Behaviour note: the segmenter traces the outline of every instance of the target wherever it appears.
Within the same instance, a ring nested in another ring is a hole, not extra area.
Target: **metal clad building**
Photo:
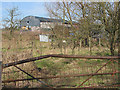
[[[21,28],[29,27],[30,28],[35,27],[39,28],[37,27],[41,28],[53,28],[55,25],[56,24],[62,25],[63,21],[62,19],[56,19],[46,18],[34,16],[28,16],[22,19],[20,24]],[[65,20],[64,24],[67,24],[67,21]],[[51,24],[51,27],[50,26]]]
[[[24,18],[21,20],[21,27],[26,26],[28,26],[29,23],[29,26],[40,26],[40,20],[34,16],[28,16]]]

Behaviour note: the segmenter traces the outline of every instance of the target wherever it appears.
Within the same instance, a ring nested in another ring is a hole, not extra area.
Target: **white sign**
[[[39,35],[40,41],[41,42],[48,42],[49,40],[48,36],[46,35]]]

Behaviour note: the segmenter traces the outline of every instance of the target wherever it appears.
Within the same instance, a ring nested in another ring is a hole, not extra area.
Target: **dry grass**
[[[2,34],[2,48],[3,54],[2,52],[3,59],[2,57],[3,63],[3,64],[13,62],[24,59],[42,55],[51,54],[61,54],[61,52],[59,48],[51,49],[50,42],[48,43],[40,42],[38,36],[40,32],[22,32],[21,35],[19,31],[14,32],[14,34],[15,35],[11,36],[8,31],[3,31]],[[41,77],[59,75],[63,75],[80,74],[84,74],[93,73],[103,65],[106,61],[100,60],[76,59],[70,59],[52,58],[47,58],[49,59],[44,59],[41,61],[32,62],[20,65],[17,65],[21,68],[32,75],[33,75],[36,77]],[[52,86],[59,87],[60,85],[64,85],[60,87],[70,87],[78,85],[82,82],[88,77],[73,77],[69,78],[62,78],[50,79],[42,80],[48,83],[50,85],[54,85]],[[30,77],[18,70],[14,67],[8,67],[10,68],[3,69],[3,72],[7,74],[3,74],[3,80],[15,79],[30,78]],[[112,82],[115,80],[116,76],[116,74],[114,78],[111,78],[111,75],[107,75],[109,76],[98,76],[100,77],[95,76],[94,78],[89,80],[84,86],[103,85],[107,84],[108,82]],[[44,86],[36,81],[21,81],[23,82],[9,83],[3,86],[10,87],[21,87],[28,86],[29,88],[34,86],[37,87],[44,87]],[[102,56],[105,55],[109,55],[110,51],[109,52],[108,48],[100,47],[102,48],[94,47],[92,49],[92,55],[98,55]],[[113,72],[113,70],[117,70],[117,63],[113,63],[112,65],[111,63],[100,71],[102,72],[100,73],[109,72]],[[77,47],[75,50],[75,54],[78,55],[89,55],[89,51],[87,47],[85,48],[81,48],[79,52]],[[71,49],[68,47],[66,50],[65,54],[71,54]],[[42,70],[38,70],[39,67]],[[63,48],[63,52],[64,54],[64,50]]]

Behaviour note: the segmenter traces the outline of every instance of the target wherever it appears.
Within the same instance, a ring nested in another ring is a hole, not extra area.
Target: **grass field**
[[[43,55],[52,54],[67,54],[72,55],[70,47],[67,47],[65,51],[63,50],[65,49],[62,50],[63,52],[58,48],[53,49],[50,42],[46,43],[44,42],[40,42],[39,39],[38,34],[39,36],[39,32],[22,32],[21,35],[19,31],[14,32],[14,34],[15,35],[11,36],[8,31],[3,31],[2,34],[2,56],[3,64],[13,62],[24,59],[38,56]],[[88,74],[93,73],[97,70],[108,61],[107,60],[103,60],[81,59],[72,59],[54,58],[49,58],[40,60],[37,61],[28,63],[21,65],[17,65],[20,67],[32,75],[33,75],[36,77],[43,77],[50,76],[65,75],[84,74]],[[72,87],[79,86],[81,82],[82,82],[89,77],[87,76],[83,76],[85,77],[66,77],[62,78],[46,79],[42,80],[52,86],[57,87]],[[98,76],[95,76],[85,83],[83,86],[101,86],[114,83],[115,82],[117,82],[117,75],[112,75],[114,76],[108,75],[103,75]],[[18,70],[14,67],[10,67],[3,70],[3,75],[2,79],[5,80],[18,79],[27,78],[31,78],[30,76],[26,75]],[[28,85],[28,87],[46,87],[44,86],[43,86],[35,80],[31,81],[24,81],[13,83],[7,83],[3,85],[6,87],[23,87]],[[110,52],[108,48],[106,47],[101,47],[96,46],[92,47],[92,55],[96,56],[109,56],[110,54]],[[117,71],[117,62],[113,61],[115,62],[110,63],[102,69],[99,73],[105,73],[114,72],[116,69]],[[88,47],[84,47],[79,50],[78,49],[77,47],[75,50],[75,55],[89,55],[90,52],[89,51]]]

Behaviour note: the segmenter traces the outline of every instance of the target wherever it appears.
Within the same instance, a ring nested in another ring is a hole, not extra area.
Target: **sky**
[[[18,6],[19,10],[21,13],[21,18],[23,18],[23,17],[31,15],[36,16],[45,17],[49,17],[48,13],[45,7],[45,3],[48,2],[46,3],[57,1],[62,1],[62,0],[0,0],[0,18],[2,14],[2,17],[6,17],[7,15],[6,9],[12,8],[13,7]],[[75,0],[78,1],[85,1],[83,0]],[[108,0],[109,1],[116,1],[114,0]],[[68,0],[64,0],[63,1],[67,1]],[[107,1],[107,0],[103,0],[103,1]],[[97,0],[100,1],[102,0]]]
[[[2,2],[2,17],[7,17],[8,14],[7,9],[9,9],[14,7],[18,7],[19,11],[20,11],[21,15],[20,14],[21,18],[22,18],[26,16],[32,15],[33,16],[45,17],[49,17],[48,13],[45,7],[45,2]]]
[[[13,8],[14,7],[18,7],[20,13],[20,17],[19,15],[20,19],[21,19],[27,16],[34,16],[45,17],[49,17],[49,15],[46,9],[45,4],[46,3],[50,3],[48,2],[4,2],[0,3],[0,20],[1,22],[4,18],[8,17],[8,13],[7,10]]]
[[[57,0],[45,0],[46,1],[42,0],[0,0],[0,23],[2,20],[2,19],[6,18],[8,14],[7,11],[7,9],[9,9],[13,7],[17,7],[16,6],[18,7],[21,14],[20,17],[21,19],[27,16],[31,16],[30,15],[34,16],[45,17],[49,17],[49,15],[45,7],[45,4],[46,2],[50,4],[50,1],[54,2],[57,1]],[[58,0],[59,1],[60,1],[62,0]],[[82,0],[77,0],[80,1]],[[1,24],[0,25],[1,27]]]

